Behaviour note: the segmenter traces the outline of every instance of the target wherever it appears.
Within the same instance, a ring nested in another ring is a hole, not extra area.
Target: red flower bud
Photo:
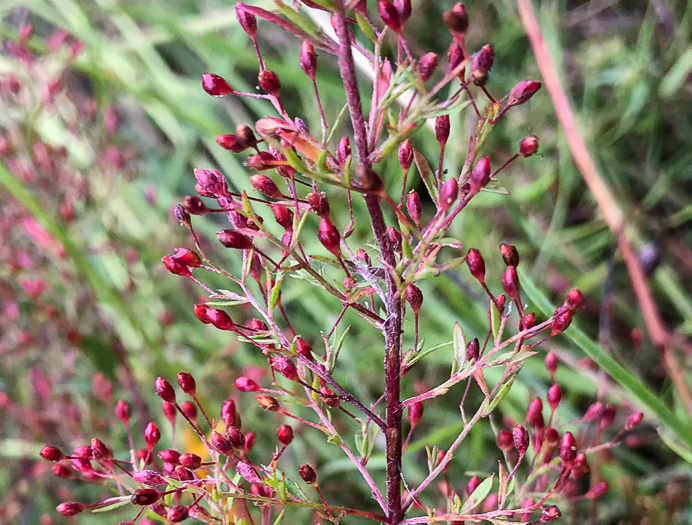
[[[451,178],[444,182],[440,191],[440,195],[439,199],[440,201],[439,206],[440,210],[445,211],[455,202],[459,194],[459,189],[457,179]]]
[[[225,149],[226,149],[235,153],[239,153],[245,151],[249,147],[247,143],[241,139],[237,135],[231,134],[221,134],[216,137],[216,143]]]
[[[194,378],[191,374],[184,372],[179,372],[177,376],[177,381],[183,392],[189,395],[194,396],[196,392],[196,383]]]
[[[513,87],[510,93],[507,104],[509,106],[519,105],[524,103],[527,101],[541,88],[542,84],[538,81],[527,80],[521,81]]]
[[[323,246],[334,255],[338,257],[340,254],[340,235],[338,231],[331,221],[327,218],[322,218],[319,225],[318,237]]]
[[[293,218],[294,216],[292,211],[282,204],[274,203],[272,206],[272,210],[274,214],[276,222],[281,226],[287,231],[292,231],[293,227]]]
[[[197,407],[193,402],[189,401],[182,402],[181,408],[182,412],[192,421],[196,421],[197,417]]]
[[[251,238],[245,235],[232,230],[225,230],[217,232],[217,236],[222,245],[228,248],[239,249],[243,250],[252,248],[253,242]]]
[[[583,303],[583,294],[579,289],[573,288],[568,292],[566,300],[564,304],[567,309],[573,312],[581,307]]]
[[[517,272],[515,266],[508,266],[503,274],[502,283],[503,288],[506,294],[515,301],[519,301],[519,280]]]
[[[536,397],[531,402],[528,407],[526,415],[526,419],[533,429],[540,428],[544,428],[544,419],[542,413],[543,404],[540,398]]]
[[[236,425],[237,419],[236,405],[234,401],[228,398],[222,405],[220,413],[221,419],[227,427]]]
[[[639,425],[643,419],[643,412],[635,412],[628,417],[626,421],[624,429],[627,431],[632,429]]]
[[[195,252],[191,250],[184,248],[175,248],[173,258],[181,262],[187,266],[191,268],[197,268],[202,265],[202,261],[199,255]]]
[[[236,466],[237,471],[243,478],[249,482],[254,483],[260,483],[261,479],[258,474],[255,468],[250,462],[240,461]]]
[[[239,428],[235,426],[230,426],[226,428],[226,434],[232,446],[237,449],[243,448],[245,444],[245,440],[244,436]]]
[[[66,458],[66,456],[59,448],[52,446],[45,446],[40,450],[40,455],[44,460],[55,462],[60,461]]]
[[[316,484],[317,476],[316,472],[310,465],[304,464],[299,467],[299,474],[302,480],[307,484],[312,485]]]
[[[560,403],[562,398],[562,392],[561,387],[557,384],[553,384],[549,389],[547,393],[547,401],[552,410],[556,409]]]
[[[424,409],[422,402],[416,402],[409,406],[408,419],[410,425],[412,429],[416,427],[423,415]]]
[[[525,315],[520,321],[519,329],[522,331],[527,330],[531,328],[535,325],[535,317],[536,319],[535,313],[532,312]]]
[[[225,456],[229,456],[233,455],[233,447],[230,441],[224,436],[218,432],[213,431],[210,438],[210,444],[213,449],[220,454]]]
[[[294,364],[289,358],[285,356],[280,355],[275,357],[272,361],[271,366],[282,375],[288,379],[292,381],[299,381],[299,378],[296,366]]]
[[[602,415],[600,423],[601,428],[604,429],[612,424],[615,418],[617,410],[617,406],[610,404],[604,407],[603,415]]]
[[[227,192],[227,184],[223,175],[217,170],[194,169],[193,172],[197,182],[195,189],[202,197],[216,198],[226,196]]]
[[[176,464],[178,463],[180,458],[181,454],[175,450],[171,449],[164,449],[159,451],[157,455],[161,460],[167,463]]]
[[[423,300],[423,295],[419,288],[412,284],[406,288],[405,295],[406,299],[415,315],[417,315],[421,308]]]
[[[551,505],[541,511],[540,523],[549,523],[554,521],[560,518],[561,514],[557,506]]]
[[[194,470],[198,469],[201,465],[201,457],[193,453],[185,453],[180,455],[179,459],[179,463],[183,466],[189,469]]]
[[[241,26],[246,33],[253,39],[256,37],[257,25],[256,19],[254,15],[245,10],[246,5],[242,2],[237,2],[235,7],[238,20]]]
[[[75,479],[75,475],[72,472],[69,467],[59,463],[56,463],[52,469],[54,475],[59,478],[64,479]]]
[[[589,406],[582,419],[585,421],[599,421],[603,415],[605,407],[601,402],[596,402]]]
[[[434,130],[436,139],[439,144],[442,145],[446,144],[449,137],[450,131],[450,122],[449,115],[441,115],[436,118]]]
[[[166,483],[165,479],[160,475],[156,472],[152,470],[142,470],[137,472],[133,476],[134,480],[139,483],[147,486],[152,487]]]
[[[291,426],[287,424],[283,424],[277,429],[276,434],[278,441],[284,446],[288,446],[292,441],[294,437],[293,430]]]
[[[264,69],[259,72],[258,79],[260,87],[267,93],[273,97],[278,98],[280,94],[281,84],[278,76],[275,72],[268,70]]]
[[[330,210],[329,203],[326,197],[322,194],[315,193],[311,193],[307,195],[307,200],[313,212],[323,219],[329,219]]]
[[[64,502],[58,505],[56,508],[57,511],[64,516],[74,516],[79,514],[87,508],[84,504],[77,502],[69,501],[71,502]]]
[[[588,499],[597,499],[601,497],[608,491],[609,487],[607,482],[601,482],[591,487],[585,496]]]
[[[576,457],[577,452],[575,439],[571,432],[565,432],[562,437],[559,450],[560,458],[566,466],[570,466]]]
[[[145,506],[151,505],[156,502],[163,495],[154,489],[138,489],[131,495],[131,502],[136,505]]]
[[[515,425],[512,432],[513,437],[514,445],[520,456],[524,456],[528,448],[529,444],[529,437],[528,433],[525,428],[521,425]]]
[[[351,149],[349,137],[345,136],[340,139],[337,148],[337,159],[343,166],[346,162],[348,157],[352,155],[352,151]]]
[[[451,10],[444,12],[443,17],[444,24],[448,27],[454,39],[458,40],[462,39],[468,29],[469,22],[467,13],[465,8],[462,3],[457,3]]]
[[[157,377],[155,384],[156,394],[164,400],[170,403],[175,403],[176,399],[174,390],[172,386],[162,377]]]
[[[418,228],[420,228],[420,224],[422,207],[419,195],[415,190],[411,190],[408,194],[406,204],[409,215]]]
[[[551,336],[561,333],[568,328],[571,323],[572,319],[572,311],[566,310],[559,313],[559,309],[551,323]]]
[[[477,279],[481,283],[485,283],[485,266],[483,258],[478,250],[474,249],[469,249],[466,259],[467,264],[473,277]]]
[[[303,42],[301,49],[299,61],[301,68],[310,79],[314,81],[316,76],[317,60],[317,55],[313,46],[307,42]]]
[[[480,477],[478,476],[474,476],[470,478],[470,479],[467,483],[466,487],[465,488],[465,492],[466,496],[470,496],[478,487],[481,483]]]
[[[245,377],[240,377],[235,380],[234,384],[235,388],[241,391],[245,392],[249,392],[256,391],[260,390],[260,386],[256,382],[249,378]]]
[[[519,154],[523,157],[527,158],[533,155],[537,152],[539,146],[539,142],[537,136],[530,136],[526,137],[520,141],[519,150]]]
[[[208,207],[204,203],[199,197],[192,195],[187,195],[184,199],[184,207],[189,214],[196,215],[203,215],[209,211]]]
[[[489,45],[486,45],[472,57],[471,64],[471,78],[477,86],[482,86],[486,84],[487,77],[491,70],[495,59],[493,48]]]
[[[251,451],[254,446],[256,435],[254,432],[251,432],[245,435],[245,446],[244,444],[245,453],[247,454]]]
[[[552,447],[558,444],[560,440],[559,434],[556,429],[552,427],[548,427],[544,432],[544,439],[548,446]]]
[[[258,394],[256,397],[257,402],[263,409],[275,412],[276,411],[280,410],[280,406],[277,400],[273,397],[269,395],[265,394]]]
[[[400,146],[398,152],[398,159],[402,170],[406,173],[409,169],[412,163],[414,154],[413,149],[411,142],[407,138]]]
[[[282,198],[283,195],[275,182],[269,177],[265,175],[256,174],[251,176],[249,180],[255,189],[256,189],[266,196],[274,198]]]
[[[515,246],[508,244],[504,243],[500,243],[499,248],[500,253],[503,261],[507,267],[512,266],[517,267],[519,263],[519,255],[517,250]]]
[[[471,193],[476,194],[487,185],[490,179],[490,163],[488,157],[485,156],[480,158],[472,170],[470,178]]]
[[[167,256],[163,256],[161,260],[167,270],[175,275],[189,277],[192,273],[188,266],[178,259],[173,256],[169,255]]]
[[[167,512],[166,517],[170,522],[175,523],[181,522],[187,519],[189,515],[189,511],[187,507],[182,505],[174,505],[169,508]]]
[[[504,428],[499,431],[496,439],[498,447],[503,451],[507,452],[512,449],[513,445],[513,437],[512,432]]]
[[[474,339],[468,342],[466,346],[466,359],[470,361],[470,360],[474,360],[478,359],[480,352],[480,348],[478,339],[474,337]]]
[[[438,54],[430,52],[421,57],[418,66],[418,71],[420,75],[423,82],[426,82],[432,75],[438,64]]]
[[[144,434],[145,442],[149,451],[153,450],[153,449],[159,441],[161,436],[158,427],[155,422],[150,422],[147,426]]]
[[[550,375],[553,377],[557,369],[557,357],[553,352],[549,352],[545,358],[545,366]]]
[[[113,454],[112,450],[109,446],[99,439],[93,438],[91,442],[92,456],[93,454],[94,459],[101,460],[109,460],[113,458]]]
[[[202,76],[202,87],[210,96],[220,97],[234,93],[234,91],[225,79],[218,75],[211,73],[204,73]]]
[[[399,13],[394,4],[392,4],[390,0],[377,0],[377,7],[378,13],[386,25],[396,33],[400,34],[403,28],[403,24],[400,17]]]
[[[411,15],[412,9],[411,4],[411,0],[394,0],[393,2],[399,14],[400,19],[403,25],[407,22]]]

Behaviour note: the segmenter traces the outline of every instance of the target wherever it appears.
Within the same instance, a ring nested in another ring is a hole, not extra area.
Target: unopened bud
[[[500,253],[504,263],[507,267],[512,266],[517,267],[519,263],[519,255],[517,250],[515,246],[508,244],[504,243],[500,243],[499,248]]]
[[[566,300],[564,304],[567,309],[573,312],[581,307],[583,303],[583,293],[576,288],[573,288],[568,292]]]
[[[302,480],[306,483],[310,485],[316,484],[317,479],[317,475],[315,471],[309,464],[304,464],[299,467],[299,474]]]
[[[559,432],[553,427],[547,427],[544,432],[544,440],[549,447],[553,447],[557,445],[560,440]]]
[[[158,426],[154,422],[150,422],[145,429],[144,438],[145,438],[145,442],[149,451],[153,450],[153,449],[159,441],[161,436]]]
[[[246,461],[240,461],[236,466],[238,473],[246,480],[251,483],[260,483],[261,479],[258,474],[254,466],[250,463]]]
[[[496,439],[498,447],[503,451],[507,452],[512,449],[513,445],[513,437],[512,432],[504,428],[499,431]]]
[[[179,372],[177,376],[177,381],[183,392],[189,395],[194,396],[196,392],[196,382],[194,378],[191,374],[184,372]]]
[[[486,156],[480,158],[472,170],[470,178],[471,193],[476,194],[487,185],[490,179],[490,168],[491,170],[489,158]]]
[[[210,96],[220,97],[234,93],[234,91],[225,79],[218,75],[211,73],[204,73],[202,76],[202,87]]]
[[[526,419],[533,429],[540,428],[544,428],[544,419],[542,413],[543,404],[540,398],[536,396],[531,402],[528,407],[526,415]]]
[[[178,523],[183,521],[187,519],[189,515],[189,511],[187,507],[182,505],[174,505],[169,508],[167,512],[166,517],[171,523]]]
[[[420,223],[421,217],[422,207],[419,195],[415,190],[411,190],[408,194],[406,204],[408,213],[411,218],[416,225],[420,228]]]
[[[527,101],[541,88],[542,84],[538,81],[526,80],[518,83],[513,87],[508,98],[507,106],[511,106],[523,104]]]
[[[262,89],[267,93],[273,97],[278,98],[280,94],[281,84],[278,76],[275,72],[265,69],[259,72],[258,78],[259,84]]]
[[[474,476],[470,478],[470,479],[467,483],[466,487],[465,488],[465,492],[466,496],[470,496],[478,487],[481,483],[480,477],[478,476]]]
[[[190,214],[195,215],[203,215],[209,211],[209,209],[200,198],[194,195],[187,195],[184,199],[184,207],[186,211]],[[190,218],[188,214],[188,216],[186,221],[178,219],[180,222],[189,223]]]
[[[566,310],[561,312],[556,312],[557,314],[554,318],[551,323],[551,336],[561,333],[568,328],[571,323],[573,314],[570,310]]]
[[[141,470],[133,474],[134,480],[139,483],[147,486],[152,487],[166,483],[165,479],[160,475],[156,472],[152,470]]]
[[[273,397],[269,395],[265,394],[258,394],[256,397],[257,402],[263,409],[275,412],[276,411],[280,410],[280,406],[277,400]]]
[[[179,276],[188,277],[192,275],[192,273],[189,267],[181,261],[173,256],[170,255],[162,257],[161,261],[168,271],[173,274]]]
[[[228,426],[225,432],[228,439],[231,444],[234,448],[239,449],[244,448],[245,442],[245,438],[241,430],[236,426]]]
[[[109,460],[113,458],[113,453],[111,448],[105,443],[101,439],[94,438],[91,442],[91,446],[92,452],[94,459],[99,460]]]
[[[485,283],[485,266],[483,258],[478,250],[474,249],[469,249],[466,259],[467,264],[473,277],[477,279],[481,283]]]
[[[241,391],[245,392],[260,391],[260,386],[256,382],[251,379],[247,377],[240,377],[235,380],[234,384],[235,388]]]
[[[228,398],[222,405],[220,412],[221,419],[226,426],[226,427],[235,426],[237,421],[236,410],[236,405],[234,401]]]
[[[601,482],[591,487],[585,496],[588,499],[598,499],[604,495],[608,491],[609,487],[607,482]]]
[[[311,193],[307,195],[307,200],[310,205],[312,211],[316,214],[323,219],[329,219],[330,211],[329,203],[327,199],[324,194],[316,193]]]
[[[59,448],[52,446],[45,446],[40,450],[40,455],[44,460],[55,462],[60,461],[66,458],[66,456]]]
[[[334,255],[338,257],[341,253],[340,246],[340,241],[341,237],[338,231],[331,221],[327,218],[322,218],[319,225],[318,237],[323,246]]]
[[[602,402],[595,402],[589,406],[584,415],[582,419],[585,421],[599,421],[603,415],[605,407]]]
[[[626,421],[624,429],[628,431],[634,428],[640,424],[643,419],[643,412],[635,412],[628,417]]]
[[[530,136],[525,138],[520,141],[519,149],[519,153],[522,157],[527,158],[535,154],[538,150],[539,146],[539,142],[537,136]]]
[[[155,386],[156,394],[164,400],[170,403],[175,403],[176,399],[175,392],[173,388],[168,381],[167,381],[162,377],[158,377],[155,382]]]
[[[296,366],[291,360],[291,359],[283,355],[279,355],[272,360],[271,367],[288,379],[292,381],[299,381],[299,378]]]
[[[540,523],[549,523],[554,521],[560,518],[561,514],[557,506],[551,504],[550,506],[542,510],[540,519]]]
[[[296,339],[296,348],[297,352],[305,357],[312,362],[314,362],[314,359],[311,345],[301,338]]]
[[[193,402],[189,401],[182,402],[181,408],[182,412],[187,416],[187,418],[194,422],[197,418],[197,407]]]
[[[424,409],[422,402],[416,402],[409,406],[408,419],[412,429],[416,427],[423,415]]]
[[[478,339],[474,337],[474,339],[468,342],[466,346],[466,359],[470,361],[473,360],[477,360],[480,354],[480,347]]]
[[[398,11],[395,6],[390,0],[377,0],[377,7],[378,13],[386,25],[396,33],[400,34],[403,28],[403,24]]]
[[[229,456],[233,455],[233,447],[230,441],[224,436],[218,432],[213,431],[209,441],[212,448],[217,452],[225,456]]]
[[[243,250],[252,248],[253,242],[251,238],[245,235],[232,230],[225,230],[217,232],[217,236],[222,245],[228,248],[238,249]]]
[[[562,392],[561,388],[558,384],[554,384],[548,390],[546,398],[548,403],[552,410],[556,409],[560,403],[562,398]]]
[[[466,10],[463,4],[457,3],[451,10],[444,12],[443,17],[444,24],[447,26],[455,40],[460,40],[465,34],[468,29],[469,21]]]
[[[418,71],[420,75],[423,82],[426,82],[432,75],[438,64],[438,55],[433,52],[429,52],[421,57],[418,66]]]
[[[575,459],[577,454],[576,443],[574,437],[571,432],[565,432],[562,437],[560,444],[559,451],[560,458],[564,464],[568,466],[572,464]]]
[[[441,211],[445,211],[451,207],[451,206],[456,200],[459,194],[459,189],[457,180],[455,178],[451,178],[444,182],[440,191],[439,203],[439,207]]]
[[[398,152],[398,159],[401,167],[404,173],[408,172],[413,160],[414,153],[413,152],[413,148],[411,143],[407,138],[400,146]]]
[[[449,115],[441,115],[436,118],[434,129],[436,141],[441,145],[445,145],[449,137],[450,131],[450,122]]]
[[[64,502],[60,504],[56,507],[57,512],[58,512],[64,516],[74,516],[79,514],[84,511],[87,507],[83,503],[70,501],[71,502]]]
[[[278,441],[284,446],[288,446],[292,441],[294,437],[293,430],[291,426],[287,424],[283,424],[277,429],[276,434]]]
[[[236,135],[232,134],[221,134],[216,137],[216,143],[223,148],[230,151],[235,153],[239,153],[245,151],[249,146],[248,144]]]
[[[556,355],[552,352],[547,352],[546,356],[544,361],[546,369],[552,377],[556,373],[557,367],[557,359]]]
[[[519,329],[522,331],[530,329],[535,325],[535,320],[536,318],[535,313],[532,312],[525,315],[520,321]]]
[[[503,274],[502,283],[503,288],[506,294],[515,301],[519,300],[519,279],[516,268],[515,266],[508,266]]]
[[[345,136],[341,138],[337,147],[337,158],[343,166],[346,162],[348,157],[352,155],[349,137]]]
[[[161,460],[167,463],[176,464],[178,463],[180,458],[181,454],[175,450],[171,449],[164,449],[159,451],[157,455]]]
[[[614,404],[609,404],[604,407],[603,414],[600,423],[601,429],[605,429],[612,424],[615,418],[617,412],[617,408]]]
[[[277,184],[269,177],[265,175],[255,174],[249,178],[250,182],[253,186],[256,189],[266,196],[274,198],[282,198],[283,196]]]
[[[407,287],[405,294],[406,299],[415,315],[417,315],[421,308],[423,300],[423,295],[420,289],[412,284]]]
[[[194,470],[198,469],[201,465],[201,457],[193,453],[185,453],[180,455],[179,460],[179,464],[189,469]]]
[[[160,498],[162,494],[155,490],[156,489],[138,489],[132,494],[131,498],[131,502],[136,505],[145,506],[151,505],[156,502]]]
[[[477,86],[484,86],[487,80],[488,75],[492,68],[495,58],[494,52],[491,45],[486,45],[472,57],[471,64],[471,78]]]
[[[316,76],[317,60],[317,55],[314,46],[307,42],[303,42],[301,49],[299,61],[301,68],[310,79],[314,81]]]
[[[257,29],[257,24],[255,16],[245,10],[246,5],[242,2],[236,2],[236,14],[239,22],[244,31],[253,39],[255,38]]]
[[[525,428],[521,425],[515,425],[512,432],[513,439],[514,445],[520,456],[524,456],[528,448],[529,444],[529,437],[528,433]]]

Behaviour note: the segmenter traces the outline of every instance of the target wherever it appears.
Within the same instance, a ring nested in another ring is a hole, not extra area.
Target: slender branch
[[[379,197],[371,193],[365,193],[364,197],[371,221],[372,230],[377,240],[380,252],[388,270],[386,274],[386,301],[387,319],[384,326],[385,346],[386,435],[386,457],[387,509],[389,525],[397,525],[403,520],[403,511],[401,504],[402,423],[402,411],[400,405],[400,386],[402,315],[402,303],[394,270],[396,263],[393,250],[391,250]],[[345,89],[359,160],[360,173],[370,176],[372,168],[369,158],[370,153],[367,133],[352,53],[352,35],[348,26],[343,3],[338,0],[334,26],[339,42],[339,66]]]

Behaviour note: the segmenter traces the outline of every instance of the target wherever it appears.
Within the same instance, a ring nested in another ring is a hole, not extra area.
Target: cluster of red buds
[[[396,525],[448,521],[530,521],[532,511],[540,512],[539,522],[553,522],[561,513],[549,498],[563,491],[574,473],[584,472],[572,434],[553,426],[552,407],[547,431],[538,424],[543,409],[535,402],[528,417],[532,433],[517,424],[509,442],[519,456],[500,469],[498,497],[487,507],[493,477],[468,484],[464,500],[449,488],[440,500],[428,490],[440,475],[448,476],[450,462],[474,426],[496,410],[525,362],[545,340],[565,331],[582,302],[582,293],[574,289],[554,315],[540,322],[522,301],[516,248],[504,243],[499,249],[507,270],[498,282],[504,293],[493,293],[481,253],[449,238],[451,225],[472,201],[499,187],[499,178],[518,160],[536,155],[539,140],[534,136],[523,138],[510,158],[492,160],[483,149],[489,133],[507,111],[528,101],[542,87],[538,81],[520,81],[505,98],[491,94],[495,53],[488,43],[472,54],[467,47],[468,15],[460,2],[442,16],[451,40],[447,60],[432,52],[416,58],[405,36],[412,8],[408,0],[378,0],[375,12],[364,0],[302,1],[277,13],[237,1],[238,23],[251,40],[257,57],[259,93],[242,93],[217,73],[204,73],[201,87],[213,97],[252,97],[267,101],[277,113],[217,137],[218,146],[243,157],[249,171],[248,190],[234,190],[219,169],[194,169],[197,195],[188,195],[173,213],[190,234],[195,250],[180,247],[161,261],[172,274],[195,281],[210,298],[193,306],[195,315],[204,324],[233,333],[265,359],[273,383],[264,387],[251,377],[236,378],[235,389],[254,394],[259,407],[296,422],[280,424],[275,435],[280,445],[267,463],[250,460],[251,434],[243,432],[234,399],[223,404],[219,418],[210,418],[198,403],[193,377],[181,373],[177,383],[193,400],[179,406],[173,386],[160,377],[155,385],[171,425],[179,413],[199,438],[210,461],[171,451],[153,453],[159,435],[150,428],[145,449],[124,463],[105,453],[83,457],[76,454],[83,474],[116,478],[128,494],[117,500],[138,504],[171,521],[185,515],[210,523],[228,516],[227,503],[252,501],[261,508],[261,523],[269,523],[276,506],[309,508],[335,524],[348,514]],[[419,336],[419,318],[424,304],[423,281],[465,265],[488,296],[488,331],[468,340],[458,322],[453,332],[454,359],[448,380],[402,400],[407,373],[433,351]],[[312,503],[295,491],[276,463],[302,431],[323,433],[353,464],[372,498],[363,510],[330,505],[318,487],[315,469],[303,464],[297,475],[317,490],[320,500]],[[405,480],[402,456],[412,437],[425,425],[424,406],[460,382],[466,385],[459,407],[463,429],[443,453],[435,447],[429,449],[429,475],[402,493]],[[320,133],[314,133],[304,120],[288,113],[278,74],[270,69],[260,46],[261,20],[280,28],[302,41],[296,62],[310,82],[320,116]],[[335,373],[349,328],[342,328],[348,312],[383,341],[384,377],[381,399],[371,405],[358,399]],[[292,277],[300,277],[301,286],[312,286],[335,305],[336,321],[322,337],[301,333],[297,313],[281,302]],[[353,136],[335,137],[341,117],[332,121],[320,98],[318,52],[337,55]],[[238,266],[230,272],[206,255],[192,221],[211,213],[224,214],[229,225],[217,232],[218,248],[228,248]],[[453,166],[445,152],[452,135],[450,115],[466,102],[476,119],[462,166]],[[372,90],[369,114],[364,113],[353,54],[358,54],[370,65]],[[516,468],[525,461],[531,441],[538,478],[515,490]],[[416,149],[417,135],[425,134],[428,124],[441,152],[433,165]],[[372,476],[368,463],[378,445],[387,456],[384,488]],[[331,17],[334,39],[305,17],[303,7],[322,10]],[[551,490],[540,469],[551,470],[554,441],[559,441],[559,475]],[[225,289],[214,289],[202,279],[210,273],[227,278]],[[466,395],[477,386],[483,401],[472,414]],[[383,180],[382,164],[391,158],[398,180]],[[530,486],[545,491],[545,497],[530,503],[523,500]],[[385,57],[382,44],[389,36],[396,41],[396,57]],[[234,507],[237,516],[254,523],[249,507],[241,502]],[[60,509],[68,515],[92,508],[71,502]],[[373,45],[367,52],[354,36],[356,26]],[[502,377],[493,384],[485,378],[485,370],[499,368]],[[403,325],[410,309],[416,326],[411,336]],[[304,407],[311,415],[300,416],[285,408],[288,404]],[[330,201],[332,187],[340,191],[344,205]],[[354,250],[350,237],[368,239]],[[191,414],[193,408],[203,415],[205,427]],[[409,434],[404,440],[403,418],[408,415]],[[346,436],[355,430],[359,434],[355,444]],[[510,337],[505,331],[514,324],[519,330]],[[410,516],[426,501],[424,514]],[[146,484],[169,485],[160,492]],[[559,405],[555,390],[548,403]]]

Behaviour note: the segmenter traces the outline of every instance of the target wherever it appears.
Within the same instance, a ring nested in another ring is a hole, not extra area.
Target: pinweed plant
[[[577,420],[560,421],[561,386],[554,380],[558,361],[552,352],[541,356],[541,343],[566,331],[584,299],[574,288],[550,318],[540,320],[522,298],[516,247],[501,243],[498,256],[507,267],[501,276],[487,274],[483,254],[453,234],[452,227],[473,199],[483,199],[488,192],[503,193],[502,178],[511,173],[514,163],[537,154],[539,141],[535,135],[517,139],[517,152],[492,167],[486,139],[507,113],[529,101],[542,84],[523,79],[505,96],[492,93],[493,46],[467,47],[468,16],[462,3],[443,13],[444,34],[451,41],[446,59],[433,53],[415,55],[405,33],[413,14],[410,1],[305,0],[271,11],[237,2],[238,22],[249,37],[257,57],[259,94],[234,90],[232,81],[212,72],[202,75],[202,88],[213,97],[252,97],[264,100],[272,114],[216,138],[219,146],[244,157],[253,191],[234,191],[220,171],[206,167],[194,170],[196,192],[174,208],[177,220],[190,232],[190,244],[161,259],[168,271],[198,284],[206,298],[193,306],[196,317],[211,328],[233,333],[245,351],[263,355],[267,378],[237,376],[233,393],[217,413],[205,406],[192,373],[180,372],[176,378],[185,401],[166,378],[158,377],[155,386],[174,437],[181,420],[200,444],[176,439],[165,449],[158,424],[150,421],[141,437],[131,428],[129,404],[120,400],[114,410],[128,433],[130,456],[115,454],[111,445],[96,438],[68,453],[49,445],[40,452],[60,478],[109,484],[119,494],[94,503],[63,501],[57,511],[66,516],[133,505],[131,523],[178,523],[190,518],[206,523],[245,524],[296,522],[380,522],[392,525],[445,522],[544,523],[556,521],[567,504],[577,512],[582,499],[595,503],[608,489],[607,483],[589,472],[589,458],[619,444],[626,433],[641,422],[641,412],[619,419],[615,406],[596,402]],[[487,307],[487,331],[468,335],[457,322],[447,344],[430,346],[418,321],[422,308],[434,308],[434,298],[425,301],[421,282],[449,272],[469,272]],[[358,507],[337,506],[320,486],[320,467],[305,459],[298,469],[286,470],[283,459],[305,433],[316,433],[351,462],[371,497]],[[281,30],[297,38],[295,64],[305,74],[305,89],[312,93],[322,126],[311,130],[283,95],[279,78],[262,52],[262,32]],[[340,354],[352,329],[367,334],[371,344],[359,351],[382,357],[381,389],[374,403],[356,396],[345,378]],[[527,359],[543,359],[553,381],[546,393],[529,401],[524,421],[502,419],[497,413]],[[461,457],[472,428],[488,424],[497,437],[497,473],[481,477],[451,468],[453,458]],[[282,297],[297,282],[333,303],[331,330],[325,333],[308,332]],[[443,396],[454,397],[462,427],[454,439],[443,444],[419,432],[426,413]],[[345,106],[337,113],[323,107],[319,91],[318,52],[321,60],[336,62],[342,80]],[[220,245],[239,255],[229,269],[195,226],[220,215],[228,221],[216,235]],[[448,376],[436,385],[420,379],[428,356],[448,346],[453,348]],[[254,448],[259,427],[276,426],[276,448],[270,455],[259,455]],[[416,148],[416,134],[434,133],[440,153],[429,159]],[[242,395],[252,396],[267,414],[255,422],[244,417]],[[461,166],[446,162],[445,149],[451,140],[468,148]],[[466,137],[451,136],[449,121],[463,115],[473,122]],[[376,476],[370,461],[376,453],[384,456],[385,479]],[[406,453],[413,435],[426,444],[424,452]],[[416,460],[425,466],[422,479],[407,473]],[[368,215],[353,212],[363,206]]]

